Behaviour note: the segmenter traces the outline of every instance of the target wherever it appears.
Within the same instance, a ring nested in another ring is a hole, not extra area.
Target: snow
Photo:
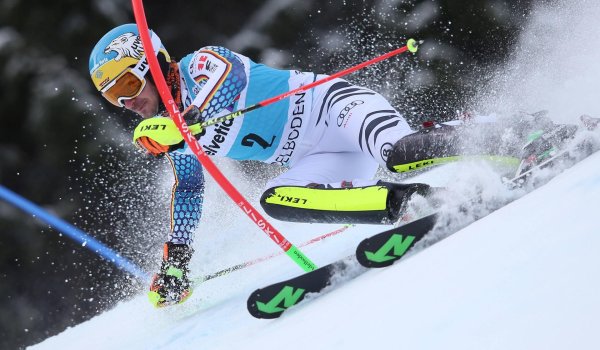
[[[246,297],[257,288],[298,274],[302,272],[284,254],[201,284],[185,304],[166,309],[152,309],[144,294],[120,303],[115,308],[30,348],[33,349],[287,349],[371,349],[375,348],[438,349],[600,349],[600,335],[597,331],[600,316],[600,222],[595,215],[600,204],[600,153],[596,153],[562,173],[546,184],[443,240],[385,269],[371,270],[325,294],[291,309],[277,320],[256,320],[246,312]],[[530,111],[546,108],[571,124],[580,113],[598,115],[598,32],[597,19],[600,8],[594,0],[578,0],[539,10],[521,38],[511,66],[502,71],[481,99],[492,110],[499,105],[513,111],[519,109]],[[219,191],[209,182],[207,197],[217,208],[206,207],[202,231],[195,244],[197,253],[192,262],[194,273],[206,274],[277,251],[277,247],[247,219],[226,205]],[[412,181],[424,181],[436,186],[451,184],[465,193],[476,183],[491,197],[512,197],[486,166],[452,164],[429,172]],[[342,233],[302,248],[303,252],[320,266],[350,254],[360,239],[386,228],[362,225],[351,227]],[[315,225],[283,223],[274,220],[274,225],[295,244],[337,229],[341,225]],[[571,50],[557,49],[567,41]],[[228,227],[218,235],[205,234]]]
[[[116,348],[139,349],[275,349],[283,346],[287,349],[354,349],[382,347],[421,349],[600,349],[600,338],[596,330],[600,313],[600,255],[596,252],[600,246],[600,223],[595,216],[600,199],[600,152],[564,172],[540,188],[430,247],[388,268],[369,271],[327,293],[286,312],[279,320],[256,320],[245,310],[247,295],[257,287],[301,272],[282,256],[207,282],[199,287],[188,303],[169,309],[154,310],[142,295],[37,345],[30,349],[99,349]],[[321,264],[348,253],[361,236],[381,229],[374,226],[355,226],[340,234],[307,247],[304,252]],[[308,236],[333,229],[335,225],[288,225],[281,229],[290,237]]]

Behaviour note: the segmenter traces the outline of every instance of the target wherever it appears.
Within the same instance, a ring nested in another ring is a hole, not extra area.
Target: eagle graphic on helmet
[[[90,54],[89,63],[89,68],[90,76],[97,90],[100,91],[116,79],[120,77],[122,73],[128,69],[132,69],[139,64],[147,65],[145,58],[145,52],[139,32],[135,23],[131,23],[118,26],[105,34],[96,44]],[[151,29],[149,32],[154,51],[163,72],[168,72],[168,65],[171,60],[166,49],[162,44],[160,39]],[[140,77],[144,78],[146,71],[138,71]]]
[[[110,42],[110,43],[103,52],[107,54],[114,50],[118,55],[113,59],[118,62],[124,57],[131,57],[140,60],[144,53],[142,44],[139,36],[131,32],[122,34]]]

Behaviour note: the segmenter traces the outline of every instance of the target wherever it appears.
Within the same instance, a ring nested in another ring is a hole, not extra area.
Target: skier
[[[171,58],[156,33],[151,32],[152,43],[168,86],[186,121],[208,155],[223,156],[238,160],[256,160],[288,167],[286,172],[268,182],[260,202],[266,213],[277,219],[297,222],[392,223],[398,219],[408,198],[415,193],[426,193],[429,186],[422,184],[401,184],[379,181],[373,178],[380,165],[396,173],[416,169],[455,158],[464,148],[453,146],[457,136],[450,132],[434,130],[416,134],[399,112],[381,95],[367,88],[354,85],[342,79],[336,79],[240,117],[203,129],[197,127],[202,121],[223,115],[320,79],[327,76],[308,72],[273,69],[223,47],[211,46],[204,47],[186,56],[178,62]],[[150,285],[152,301],[157,307],[183,302],[191,293],[188,264],[192,254],[191,241],[200,218],[203,202],[204,180],[201,166],[166,113],[151,75],[136,25],[126,24],[114,28],[102,37],[91,52],[88,71],[96,88],[114,106],[127,108],[145,118],[135,130],[134,142],[153,156],[165,156],[174,168],[175,180],[171,209],[171,227],[165,244],[160,271],[154,277]],[[498,149],[485,149],[493,153]]]

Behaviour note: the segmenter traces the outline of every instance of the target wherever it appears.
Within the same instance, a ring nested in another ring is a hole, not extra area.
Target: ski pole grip
[[[412,53],[416,53],[418,49],[418,47],[421,42],[417,42],[416,40],[411,38],[412,39],[408,39],[406,46],[407,46],[409,52],[410,51]]]

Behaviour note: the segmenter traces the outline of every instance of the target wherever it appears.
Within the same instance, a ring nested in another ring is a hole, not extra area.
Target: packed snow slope
[[[600,203],[600,153],[596,153],[561,174],[543,186],[432,246],[388,268],[368,271],[355,279],[337,286],[330,292],[286,312],[282,318],[274,320],[256,320],[246,312],[246,296],[257,287],[300,272],[282,256],[202,284],[187,304],[164,310],[152,309],[143,296],[122,303],[114,309],[32,347],[38,349],[277,349],[359,349],[382,348],[437,349],[600,349],[600,338],[597,328],[600,311],[600,220],[596,217]],[[354,242],[366,233],[376,232],[376,227],[361,226],[307,247],[304,251],[321,265],[351,251]],[[301,226],[288,225],[285,232],[290,236],[327,229],[327,225]]]
[[[543,186],[437,243],[388,268],[368,271],[355,279],[339,285],[328,293],[302,304],[275,320],[256,320],[246,312],[246,298],[254,289],[298,274],[301,270],[285,256],[278,256],[198,285],[190,299],[182,305],[165,309],[153,309],[142,294],[90,320],[36,345],[31,349],[287,349],[495,349],[600,349],[599,317],[600,313],[600,221],[596,215],[600,206],[600,152],[565,171]],[[580,114],[599,115],[598,100],[600,63],[600,3],[596,0],[565,0],[540,3],[516,46],[509,66],[500,68],[480,98],[483,112],[549,109],[556,122],[574,123]],[[194,246],[197,252],[192,260],[194,275],[203,275],[277,252],[277,247],[230,203],[214,183],[207,185],[207,197],[211,204],[206,206]],[[460,193],[468,193],[475,184],[484,189],[484,197],[513,197],[485,166],[452,164],[429,172],[409,181],[423,181],[437,186],[450,184]],[[352,253],[360,239],[385,228],[360,225],[301,249],[319,266]],[[339,229],[340,225],[289,224],[273,220],[273,224],[290,240],[298,245],[320,235]]]

